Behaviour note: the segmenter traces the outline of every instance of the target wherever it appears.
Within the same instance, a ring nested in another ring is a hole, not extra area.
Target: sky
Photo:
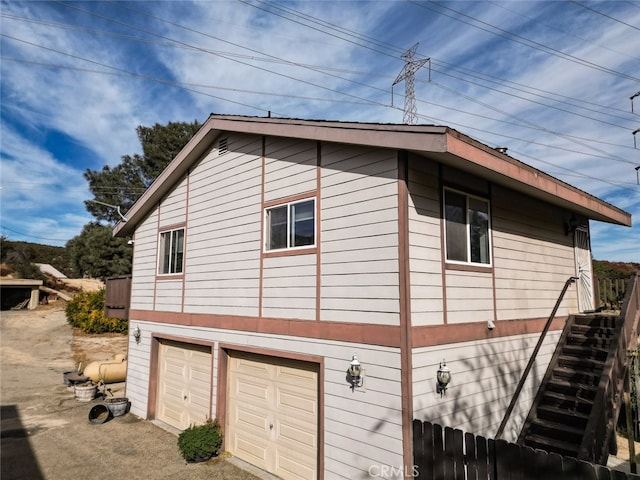
[[[402,55],[417,44],[413,60],[428,60],[415,74],[416,123],[448,126],[493,147],[507,146],[509,155],[631,213],[635,224],[632,228],[591,221],[592,248],[594,259],[640,262],[640,187],[639,183],[640,129],[640,1],[476,1],[472,2],[356,1],[133,1],[1,1],[0,5],[0,234],[15,240],[62,246],[93,219],[83,203],[92,197],[83,172],[117,165],[123,156],[142,152],[135,127],[179,121],[205,121],[211,113],[283,117],[403,124],[405,81],[392,86],[405,65]]]

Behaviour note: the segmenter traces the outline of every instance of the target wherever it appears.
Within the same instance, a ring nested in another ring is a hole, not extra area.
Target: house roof
[[[205,153],[222,132],[233,132],[387,148],[404,150],[432,158],[442,163],[477,175],[499,184],[562,207],[591,219],[631,227],[631,214],[526,164],[512,157],[445,126],[421,125],[380,124],[264,117],[254,117],[212,114],[201,128],[165,169],[126,214],[127,220],[119,222],[114,229],[114,235],[123,236],[132,234],[136,226],[158,203]]]

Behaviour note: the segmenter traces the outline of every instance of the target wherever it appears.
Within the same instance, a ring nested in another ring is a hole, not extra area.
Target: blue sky
[[[640,92],[640,2],[526,2],[470,2],[338,1],[266,2],[259,0],[213,1],[209,2],[2,1],[0,12],[1,30],[0,233],[12,239],[62,246],[92,220],[82,202],[91,197],[82,172],[118,164],[122,155],[141,152],[135,127],[173,121],[205,121],[210,113],[277,116],[352,121],[403,123],[404,83],[390,87],[404,65],[401,54],[419,41],[416,57],[432,59],[416,75],[415,89],[418,123],[446,125],[491,146],[508,146],[510,155],[624,209],[640,220],[640,192],[635,167],[640,165],[640,131],[635,150],[633,132],[640,127],[640,95],[635,100],[632,114],[630,97]],[[596,259],[640,262],[640,227],[629,228],[592,221],[592,250]]]

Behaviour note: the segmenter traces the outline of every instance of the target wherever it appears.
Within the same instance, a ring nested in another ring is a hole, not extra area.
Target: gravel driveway
[[[72,349],[73,331],[66,321],[61,300],[58,305],[45,306],[33,311],[2,311],[0,315],[0,359],[2,367],[0,389],[1,412],[0,479],[5,480],[85,480],[100,478],[131,480],[166,479],[192,480],[207,479],[251,480],[271,477],[260,474],[259,478],[236,465],[241,463],[235,459],[219,458],[200,464],[186,464],[178,452],[175,435],[131,414],[113,418],[102,424],[91,424],[88,419],[89,409],[101,400],[85,403],[76,401],[72,387],[64,386],[62,372],[73,369],[74,363]],[[122,395],[123,384],[113,384],[114,393]]]

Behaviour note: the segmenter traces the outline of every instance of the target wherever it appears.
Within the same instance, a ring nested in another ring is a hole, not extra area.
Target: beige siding
[[[321,298],[321,318],[327,320],[390,324],[397,324],[399,315],[397,192],[397,160],[395,151],[371,150],[341,145],[322,145],[322,157],[321,228],[322,233]]]
[[[166,280],[160,279],[156,285],[156,290],[155,309],[161,311],[180,312],[182,309],[182,286],[183,284],[182,279],[172,280]]]
[[[264,259],[263,294],[262,315],[266,317],[308,319],[314,320],[316,316],[316,254],[268,258]]]
[[[154,304],[154,293],[155,279],[157,268],[157,250],[158,234],[157,223],[158,221],[157,210],[139,225],[134,236],[134,252],[132,262],[132,277],[131,308],[151,310]]]
[[[257,315],[259,286],[261,199],[261,137],[232,135],[228,139],[228,152],[220,156],[215,148],[193,169],[190,178],[190,194],[185,276],[185,312],[242,315]]]
[[[265,201],[270,201],[305,192],[316,190],[317,186],[317,151],[316,142],[267,137],[265,148],[266,153],[265,160]]]
[[[440,199],[438,183],[438,169],[437,164],[420,158],[419,163],[411,163],[412,167],[409,171],[409,243],[411,294],[411,324],[416,326],[443,324],[442,277],[442,262],[440,232]]]
[[[183,178],[173,191],[165,197],[161,203],[159,209],[159,226],[161,230],[164,227],[186,222],[187,196],[187,180]]]
[[[574,255],[571,236],[565,236],[563,212],[549,205],[534,201],[518,193],[496,187],[494,191],[492,207],[494,264],[495,268],[497,315],[497,319],[522,318],[543,318],[549,315],[566,280],[575,273]],[[557,315],[566,315],[577,311],[577,300],[574,286],[569,291]]]
[[[133,319],[132,324],[139,325],[143,333],[141,343],[137,346],[133,340],[128,348],[135,360],[128,373],[131,383],[127,387],[127,393],[132,405],[132,413],[142,417],[146,417],[150,345],[150,332],[182,338],[186,341],[190,338],[215,342],[213,378],[217,378],[218,358],[218,341],[226,346],[251,347],[324,357],[324,395],[322,399],[324,406],[324,478],[340,479],[365,478],[371,465],[384,465],[401,466],[403,462],[402,451],[401,389],[400,358],[399,350],[395,348],[263,334],[140,322]],[[364,368],[364,387],[352,392],[344,377],[353,353],[357,353]],[[211,411],[216,412],[216,394],[214,390]]]
[[[446,270],[447,323],[461,323],[475,321],[487,321],[494,319],[492,277],[491,273],[474,272],[468,271]]]
[[[488,437],[494,437],[539,336],[533,335],[505,337],[497,339],[413,349],[413,376],[414,418],[438,423]],[[532,403],[538,387],[546,371],[560,334],[558,330],[548,334],[505,431],[503,439],[515,441]],[[436,393],[436,372],[443,358],[452,372],[452,379],[444,397]]]

